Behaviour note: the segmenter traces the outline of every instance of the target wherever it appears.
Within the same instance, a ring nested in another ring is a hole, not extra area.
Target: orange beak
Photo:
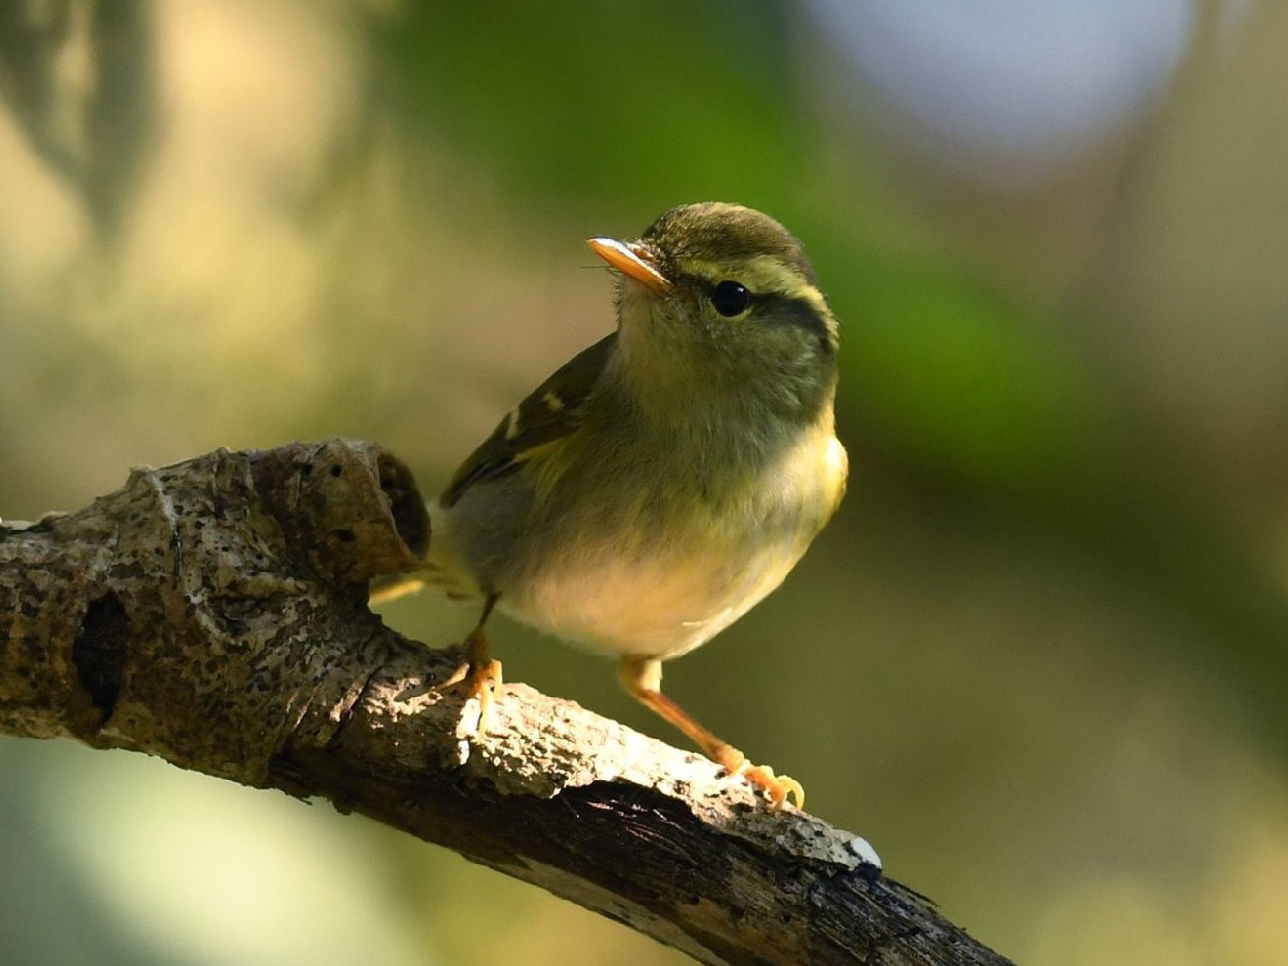
[[[635,246],[615,239],[604,237],[597,237],[586,240],[589,247],[610,265],[632,279],[659,293],[664,293],[670,290],[671,284],[656,268],[642,257]]]

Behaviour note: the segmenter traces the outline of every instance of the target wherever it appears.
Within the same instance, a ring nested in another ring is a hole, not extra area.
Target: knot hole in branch
[[[382,453],[377,460],[381,489],[389,502],[391,515],[398,533],[410,550],[418,556],[423,557],[428,547],[430,535],[428,515],[421,494],[408,467],[390,454]]]
[[[102,712],[105,722],[111,715],[121,691],[129,630],[129,618],[123,605],[116,593],[109,593],[90,602],[72,648],[72,655],[80,683],[92,702]]]

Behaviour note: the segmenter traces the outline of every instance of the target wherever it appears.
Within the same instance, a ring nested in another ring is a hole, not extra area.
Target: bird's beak
[[[605,237],[596,237],[586,240],[589,247],[612,267],[656,292],[665,293],[671,289],[671,284],[647,259],[647,252],[640,246]]]

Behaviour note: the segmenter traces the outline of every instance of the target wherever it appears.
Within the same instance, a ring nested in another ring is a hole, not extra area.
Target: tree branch
[[[743,782],[729,779],[712,763],[520,685],[507,685],[494,705],[489,735],[471,741],[464,735],[478,704],[434,688],[457,667],[458,653],[428,650],[388,629],[365,605],[370,577],[413,570],[430,537],[423,502],[405,465],[372,444],[332,440],[265,451],[217,452],[164,468],[134,470],[124,488],[75,513],[0,525],[0,732],[29,737],[74,737],[96,748],[129,748],[163,757],[177,766],[299,796],[320,796],[596,910],[711,964],[1005,964],[942,917],[919,895],[880,874],[866,842],[800,812],[769,813]]]

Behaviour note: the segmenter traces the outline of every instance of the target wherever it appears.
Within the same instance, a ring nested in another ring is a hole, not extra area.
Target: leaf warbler
[[[484,625],[494,606],[541,630],[619,658],[619,678],[626,691],[682,731],[731,774],[740,774],[767,793],[775,810],[791,795],[800,806],[804,796],[798,781],[749,764],[742,753],[714,735],[660,691],[662,662],[701,646],[778,586],[837,508],[845,487],[848,457],[834,434],[833,402],[837,377],[838,326],[799,242],[771,217],[739,205],[703,203],[677,207],[660,216],[636,242],[593,237],[587,244],[617,272],[617,330],[575,356],[512,410],[460,467],[431,511],[432,535],[424,579],[456,598],[483,600],[482,617],[465,644],[467,660],[457,675],[480,700],[481,728],[501,666],[490,658]]]

